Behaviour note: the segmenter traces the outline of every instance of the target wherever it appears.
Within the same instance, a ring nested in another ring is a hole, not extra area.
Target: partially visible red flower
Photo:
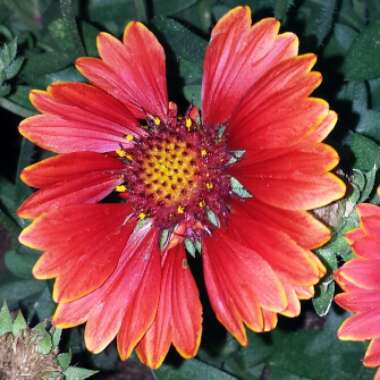
[[[59,304],[52,323],[60,327],[72,327],[86,322],[85,341],[89,350],[99,352],[116,337],[121,359],[127,359],[135,347],[140,360],[154,368],[160,366],[172,344],[185,359],[196,355],[201,338],[202,310],[197,287],[188,264],[184,247],[201,246],[204,275],[209,298],[218,319],[242,345],[247,345],[246,326],[255,331],[267,331],[276,327],[278,313],[291,317],[300,314],[300,300],[313,297],[313,287],[325,273],[324,267],[311,250],[325,243],[331,232],[306,211],[340,198],[345,192],[345,185],[329,171],[338,164],[338,155],[331,147],[321,142],[335,125],[336,115],[323,100],[310,97],[311,92],[322,82],[320,73],[311,71],[316,59],[312,54],[298,55],[298,38],[292,33],[278,34],[280,23],[271,17],[252,25],[249,7],[237,7],[221,18],[213,30],[205,58],[201,113],[192,105],[183,116],[177,115],[177,105],[168,101],[164,51],[152,33],[139,22],[127,24],[122,42],[109,34],[101,33],[97,41],[100,58],[78,58],[77,69],[92,83],[54,83],[45,91],[32,91],[30,100],[42,114],[25,119],[20,126],[21,133],[40,146],[59,154],[23,170],[22,177],[26,183],[39,189],[20,206],[18,215],[35,221],[21,233],[20,242],[45,252],[32,270],[38,279],[55,278],[53,298]],[[115,191],[121,194],[122,203],[99,202]],[[245,186],[245,193],[235,178]]]
[[[355,257],[335,272],[335,279],[344,291],[336,296],[335,300],[343,309],[351,311],[354,315],[345,320],[338,331],[338,337],[343,340],[351,340],[358,341],[371,340],[363,361],[364,365],[368,367],[380,367],[380,361],[380,207],[369,204],[361,204],[356,207],[360,218],[360,227],[351,231],[346,234],[347,238],[353,249]],[[380,379],[380,370],[378,370],[375,377],[376,380]],[[378,193],[380,194],[380,187]]]

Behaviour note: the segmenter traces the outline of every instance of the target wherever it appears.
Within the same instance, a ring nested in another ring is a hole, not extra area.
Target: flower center
[[[162,203],[168,206],[177,204],[186,204],[192,197],[196,191],[199,184],[199,172],[197,165],[199,158],[198,152],[189,144],[175,137],[171,137],[163,141],[158,140],[152,141],[152,146],[147,152],[140,166],[141,170],[140,178],[144,184],[146,193],[149,197],[151,194],[157,203]]]
[[[118,191],[125,192],[124,196],[134,209],[136,215],[140,220],[151,216],[161,228],[172,228],[178,224],[189,226],[185,235],[189,237],[197,226],[218,225],[217,221],[227,215],[228,210],[226,205],[231,191],[230,178],[225,169],[231,158],[231,154],[228,150],[224,137],[222,139],[215,130],[205,128],[188,117],[172,117],[167,125],[159,120],[147,120],[147,124],[144,128],[148,131],[147,135],[134,141],[131,149],[121,149],[115,153],[124,161],[126,166],[124,176],[125,184],[118,186]]]

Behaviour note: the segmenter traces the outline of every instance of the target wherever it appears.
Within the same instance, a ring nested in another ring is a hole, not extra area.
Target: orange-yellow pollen
[[[185,121],[185,125],[188,130],[190,130],[190,127],[191,129],[193,123],[191,118],[187,117],[186,117]]]
[[[128,155],[127,153],[125,157],[130,161],[134,160],[133,159],[133,156],[132,155],[128,153]]]
[[[203,157],[207,156],[208,152],[207,150],[203,148],[202,150],[201,148],[201,156]]]
[[[127,191],[127,187],[124,185],[117,185],[115,188],[116,191],[119,192],[123,192]]]
[[[127,156],[127,152],[123,149],[122,148],[118,148],[115,152],[120,158],[125,158]]]
[[[206,184],[206,188],[209,190],[213,189],[214,186],[212,182],[207,182]]]
[[[138,215],[138,219],[143,220],[146,218],[146,214],[144,212],[140,212]]]
[[[198,205],[200,208],[204,208],[206,206],[206,202],[203,200],[201,200],[198,204]]]
[[[153,120],[154,125],[159,126],[161,123],[161,121],[159,117],[154,117]]]
[[[178,206],[177,211],[178,214],[184,214],[185,210],[186,209],[182,206]]]
[[[127,134],[125,137],[125,139],[129,142],[130,142],[134,140],[134,136],[131,134]]]

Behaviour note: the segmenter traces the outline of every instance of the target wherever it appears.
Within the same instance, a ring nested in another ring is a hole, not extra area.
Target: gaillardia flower
[[[335,272],[335,278],[344,292],[335,296],[335,301],[343,308],[354,313],[354,315],[345,320],[338,331],[338,337],[343,340],[351,340],[358,341],[371,340],[363,361],[366,367],[380,367],[380,207],[369,204],[361,204],[356,208],[360,218],[360,227],[349,232],[346,236],[354,251],[355,257]],[[380,370],[378,370],[375,379],[380,379]],[[380,187],[378,193],[380,194]]]
[[[201,112],[191,105],[182,117],[177,112],[177,106],[168,100],[164,50],[154,36],[141,22],[131,22],[126,26],[122,42],[107,33],[100,33],[97,42],[100,58],[79,58],[75,66],[91,83],[54,83],[45,91],[32,91],[30,100],[40,113],[21,122],[20,131],[25,137],[58,155],[26,168],[21,175],[25,183],[39,189],[20,206],[18,215],[35,221],[21,233],[21,243],[45,252],[34,266],[34,275],[41,279],[56,278],[52,297],[59,304],[53,318],[54,325],[64,328],[85,323],[85,343],[90,352],[100,352],[116,337],[121,359],[127,359],[135,348],[140,359],[154,369],[161,364],[172,344],[184,358],[193,357],[198,351],[202,327],[202,308],[196,284],[187,261],[187,252],[201,258],[208,296],[218,319],[242,345],[247,345],[246,326],[255,331],[267,331],[275,327],[278,313],[291,317],[300,314],[300,299],[312,298],[314,286],[325,273],[324,267],[311,251],[329,239],[329,230],[306,211],[326,204],[341,197],[346,186],[329,171],[338,164],[338,154],[329,146],[321,143],[336,123],[336,115],[323,100],[310,97],[311,92],[322,82],[320,73],[311,71],[316,59],[312,54],[298,55],[298,38],[290,33],[279,34],[279,22],[270,17],[252,25],[249,7],[237,7],[222,17],[214,28],[205,56]],[[121,202],[114,202],[111,192],[120,193]]]

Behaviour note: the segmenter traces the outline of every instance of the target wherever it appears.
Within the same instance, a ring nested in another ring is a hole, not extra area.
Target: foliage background
[[[339,342],[335,336],[337,328],[346,315],[330,303],[336,288],[330,273],[351,255],[341,233],[357,224],[354,204],[364,201],[379,203],[373,191],[379,183],[377,168],[380,163],[380,2],[375,0],[100,0],[0,0],[0,300],[7,300],[11,309],[21,308],[29,323],[33,325],[49,317],[54,309],[50,295],[51,283],[33,280],[30,270],[39,254],[18,245],[17,236],[26,223],[15,216],[16,207],[31,191],[18,180],[19,169],[49,154],[34,147],[18,135],[17,125],[21,119],[34,113],[27,96],[30,88],[44,88],[54,80],[84,81],[71,65],[75,58],[84,55],[96,56],[95,37],[99,31],[105,30],[120,36],[127,20],[136,19],[146,22],[164,44],[168,57],[168,77],[170,96],[184,109],[189,101],[199,104],[203,56],[210,30],[217,19],[234,5],[247,4],[251,6],[254,20],[273,15],[282,21],[282,30],[294,31],[299,36],[301,52],[317,52],[319,59],[316,68],[324,74],[324,81],[316,95],[325,98],[339,115],[339,122],[329,141],[341,154],[339,173],[350,184],[346,199],[317,213],[334,229],[334,240],[317,252],[330,270],[318,288],[317,296],[312,302],[304,303],[303,314],[294,320],[281,319],[277,331],[261,335],[251,334],[249,347],[243,350],[228,336],[206,308],[204,336],[201,351],[195,360],[182,362],[174,352],[162,368],[154,373],[145,369],[132,359],[126,363],[119,362],[113,345],[100,355],[92,356],[82,346],[82,328],[64,331],[63,349],[73,351],[75,364],[102,371],[93,378],[106,379],[147,379],[170,380],[207,379],[211,380],[246,379],[290,380],[349,379],[371,379],[374,372],[361,366],[365,345],[361,343]]]

